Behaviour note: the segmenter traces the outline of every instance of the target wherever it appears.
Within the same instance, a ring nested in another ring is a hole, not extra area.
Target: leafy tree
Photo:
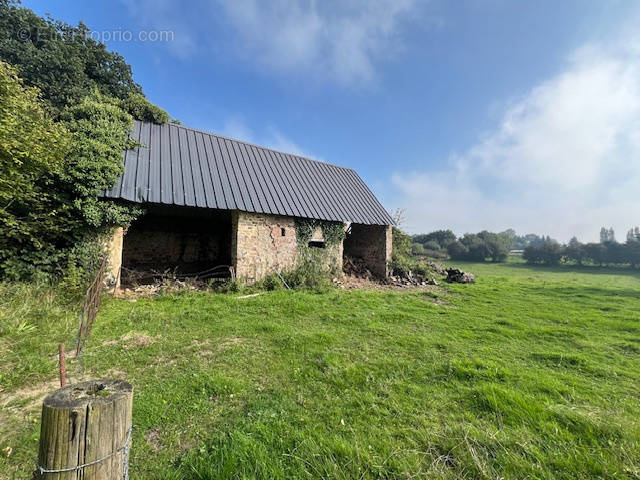
[[[394,226],[392,229],[392,253],[394,260],[404,257],[410,256],[412,248],[411,236],[402,231],[400,228]]]
[[[496,262],[504,262],[508,257],[509,252],[511,248],[511,238],[507,233],[503,232],[498,234],[486,231],[482,231],[478,235],[486,244],[487,257]]]
[[[615,242],[616,242],[615,235],[613,228],[608,229],[604,227],[602,227],[600,231],[600,243]]]
[[[466,260],[469,254],[469,250],[466,245],[464,245],[461,241],[457,240],[448,245],[447,251],[452,260]]]
[[[25,87],[18,77],[15,69],[4,62],[0,62],[0,172],[0,269],[0,274],[8,269],[9,265],[28,255],[35,262],[48,262],[57,253],[52,249],[47,249],[44,239],[51,230],[55,229],[58,222],[58,204],[53,186],[57,176],[62,172],[65,166],[65,160],[72,139],[62,124],[56,124],[46,116],[45,110],[38,98],[38,89]],[[33,273],[33,269],[27,266],[25,273],[24,268],[16,268],[14,276]]]
[[[423,244],[425,250],[438,251],[442,249],[442,246],[436,241],[434,239]]]
[[[585,255],[590,261],[597,265],[603,265],[605,261],[606,257],[606,249],[605,244],[601,243],[589,243],[584,245]]]
[[[425,249],[423,245],[419,243],[418,243],[413,242],[411,246],[411,251],[412,255],[417,256],[421,256],[425,254]]]
[[[628,240],[625,245],[625,257],[629,264],[630,263],[633,268],[640,268],[640,235],[636,239]]]
[[[31,277],[39,272],[61,274],[65,269],[92,265],[94,259],[84,259],[77,256],[81,250],[94,253],[98,250],[87,246],[91,241],[99,242],[99,235],[115,225],[125,225],[140,213],[138,209],[98,199],[98,193],[113,185],[123,168],[122,152],[129,142],[127,133],[131,127],[132,118],[118,106],[118,100],[97,93],[63,112],[60,122],[53,122],[46,117],[43,106],[38,102],[36,88],[24,88],[15,74],[15,70],[4,63],[0,63],[2,106],[0,128],[3,173],[0,185],[0,197],[3,207],[0,211],[0,276],[15,278]],[[81,263],[86,261],[85,265],[70,265],[69,261]]]
[[[565,249],[565,258],[568,260],[575,261],[578,265],[582,265],[586,257],[586,252],[583,244],[579,242],[577,238],[574,236],[567,245]]]
[[[169,118],[165,111],[151,104],[143,95],[141,87],[133,79],[131,67],[119,53],[107,51],[105,45],[91,38],[89,28],[81,22],[76,27],[50,18],[44,19],[28,9],[20,7],[16,1],[0,0],[0,59],[17,67],[19,75],[28,86],[36,86],[42,93],[42,99],[55,116],[60,115],[65,107],[78,104],[96,91],[124,102],[121,106],[138,119],[160,123],[167,122]]]
[[[12,0],[0,0],[0,59],[14,65],[13,69],[2,63],[2,116],[0,138],[4,139],[1,182],[0,276],[16,278],[32,276],[39,272],[58,274],[91,262],[86,255],[95,255],[100,235],[116,225],[125,226],[141,211],[135,208],[98,199],[100,192],[112,186],[123,169],[122,150],[132,145],[128,138],[133,118],[159,123],[168,122],[168,115],[145,98],[139,85],[133,81],[131,68],[119,54],[106,51],[105,46],[92,39],[88,28],[83,23],[75,27],[50,18],[44,19]],[[21,192],[5,202],[12,192]]]
[[[536,245],[531,244],[524,249],[523,258],[529,263],[540,263],[548,265],[557,265],[561,261],[563,254],[563,247],[556,241],[547,237],[540,244]]]
[[[437,242],[441,249],[446,249],[448,245],[456,240],[455,234],[450,230],[437,230],[427,234],[421,234],[413,236],[413,241],[418,243],[425,244],[429,242],[433,241]]]

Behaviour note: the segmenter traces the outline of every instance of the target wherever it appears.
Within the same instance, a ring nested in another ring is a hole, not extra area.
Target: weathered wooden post
[[[69,385],[54,392],[44,399],[42,413],[40,445],[35,478],[46,480],[117,480],[128,479],[129,450],[131,445],[132,406],[133,390],[130,384],[121,380],[98,379]]]

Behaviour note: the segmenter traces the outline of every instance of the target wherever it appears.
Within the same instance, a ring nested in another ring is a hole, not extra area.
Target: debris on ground
[[[459,283],[464,284],[475,283],[475,277],[472,273],[466,272],[456,268],[450,268],[445,271],[447,275],[446,280],[449,283]]]
[[[387,279],[387,283],[397,286],[437,286],[438,284],[437,279],[424,275],[411,272],[413,271],[409,271],[403,275],[392,275]]]
[[[343,268],[345,275],[344,279],[333,278],[333,283],[340,288],[357,288],[357,284],[365,282],[372,282],[397,288],[403,288],[427,286],[438,286],[439,282],[444,280],[450,283],[475,283],[475,278],[473,274],[454,268],[446,268],[440,264],[433,262],[421,262],[415,265],[415,270],[404,267],[394,269],[389,277],[385,279],[377,279],[367,267],[365,262],[362,258],[345,256],[343,263]]]
[[[366,263],[363,258],[357,257],[353,257],[345,256],[343,262],[343,270],[346,275],[367,279],[372,279],[374,276],[368,268],[367,269]]]
[[[119,298],[124,298],[135,301],[138,298],[151,297],[160,294],[168,294],[188,290],[201,290],[210,288],[209,284],[192,280],[175,280],[162,279],[153,283],[138,285],[133,285],[123,286],[115,292],[115,296]]]

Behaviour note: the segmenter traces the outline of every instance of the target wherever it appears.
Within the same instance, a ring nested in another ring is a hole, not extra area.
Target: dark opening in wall
[[[152,281],[156,275],[167,271],[181,275],[190,275],[206,271],[220,265],[231,265],[231,215],[229,211],[222,211],[183,207],[154,206],[148,208],[148,212],[130,226],[123,240],[122,278],[124,283],[143,278]],[[218,274],[224,274],[229,270],[221,269]]]
[[[309,241],[308,244],[309,247],[314,248],[325,248],[326,246],[325,242],[323,241]]]
[[[387,273],[387,254],[388,250],[391,246],[387,244],[387,227],[378,225],[368,225],[352,223],[346,235],[343,245],[343,251],[344,257],[348,257],[355,260],[361,260],[369,271],[376,276],[381,277],[385,277]]]
[[[282,237],[286,236],[286,230],[283,226],[281,229],[281,235]]]

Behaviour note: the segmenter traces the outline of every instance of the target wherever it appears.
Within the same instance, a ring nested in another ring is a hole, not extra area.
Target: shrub
[[[441,249],[442,248],[440,244],[436,241],[434,239],[423,244],[424,245],[424,249],[428,250],[437,251]]]
[[[468,247],[458,240],[450,243],[447,249],[449,256],[454,260],[464,260],[468,258],[469,252]]]
[[[425,249],[423,245],[419,243],[413,243],[411,247],[411,251],[412,255],[416,256],[420,256],[425,254]]]
[[[523,257],[527,262],[532,264],[539,263],[549,265],[557,265],[560,261],[564,253],[564,249],[557,241],[547,238],[538,245],[530,245],[525,248],[523,253]]]
[[[419,243],[424,244],[427,249],[426,243],[431,242],[435,242],[438,244],[439,248],[446,249],[452,242],[456,241],[456,237],[454,233],[450,230],[438,230],[425,234],[413,235],[413,241]],[[437,250],[433,248],[429,249]]]
[[[411,237],[399,228],[394,226],[392,229],[392,253],[393,259],[400,259],[411,256],[412,244]]]
[[[331,278],[338,273],[335,265],[327,265],[325,253],[322,249],[304,247],[299,249],[298,265],[291,271],[282,272],[282,277],[290,288],[309,288],[313,289],[331,285]]]
[[[146,122],[150,122],[158,124],[167,123],[169,120],[169,115],[162,109],[148,101],[145,96],[140,93],[133,93],[123,102],[123,106],[126,111],[135,118]]]

